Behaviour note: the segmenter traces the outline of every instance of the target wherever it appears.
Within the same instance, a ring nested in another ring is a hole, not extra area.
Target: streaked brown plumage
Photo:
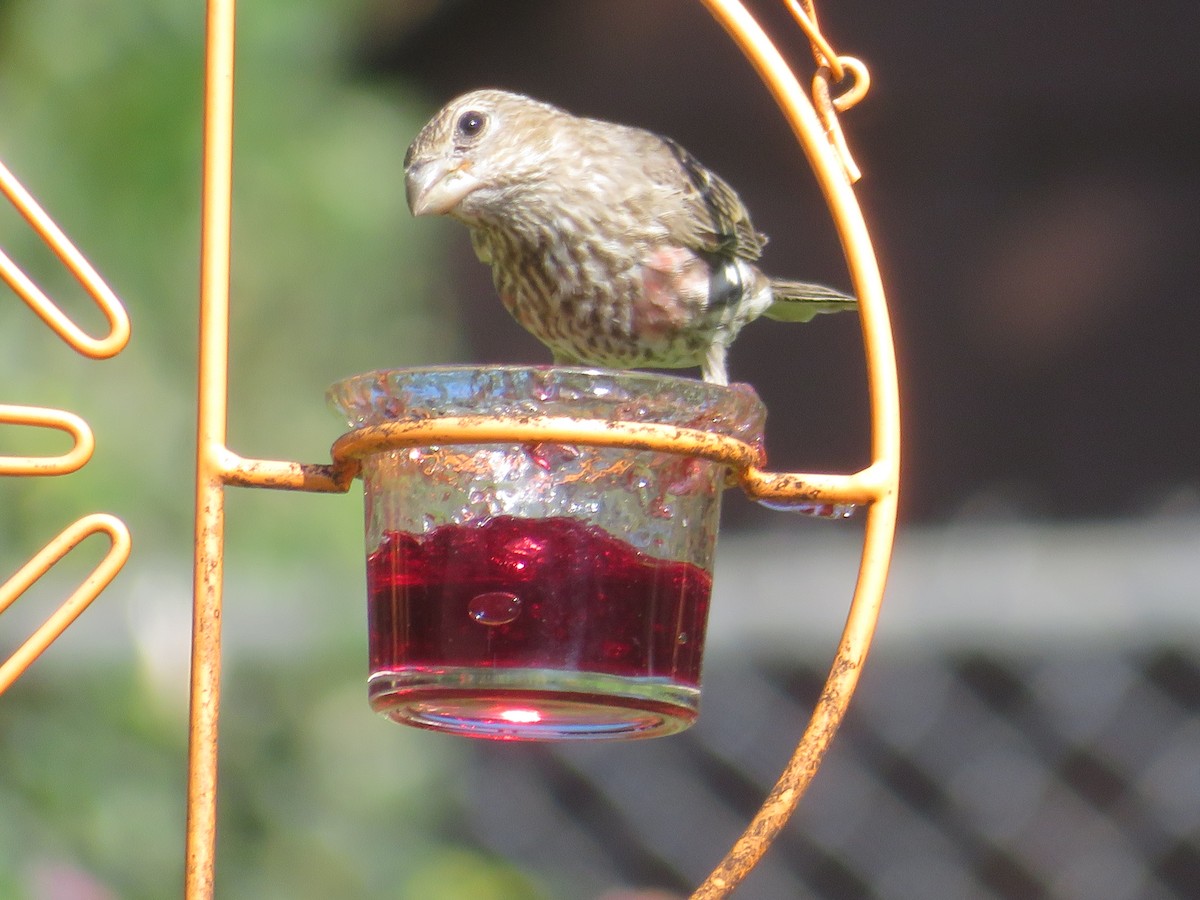
[[[767,239],[754,229],[736,192],[674,141],[641,129],[577,116],[522,95],[496,90],[478,90],[451,101],[419,132],[404,160],[409,205],[414,215],[446,214],[467,224],[477,256],[490,265],[501,300],[515,319],[551,349],[555,362],[620,368],[701,366],[704,380],[727,384],[725,359],[728,346],[746,323],[762,315],[785,321],[809,321],[815,314],[855,308],[854,298],[819,285],[768,278],[756,265]]]

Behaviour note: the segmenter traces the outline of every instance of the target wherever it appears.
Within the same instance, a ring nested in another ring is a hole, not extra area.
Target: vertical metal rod
[[[229,279],[232,184],[232,154],[235,0],[207,0],[206,28],[199,344],[194,587],[190,699],[185,881],[185,900],[211,900],[214,887],[221,652],[221,608],[223,575],[224,489],[221,461],[226,439]]]

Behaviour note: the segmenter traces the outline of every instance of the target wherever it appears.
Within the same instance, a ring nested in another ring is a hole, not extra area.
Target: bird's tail
[[[770,285],[774,301],[762,315],[775,320],[790,322],[807,322],[818,314],[853,310],[857,309],[857,301],[854,297],[823,285],[772,278]]]

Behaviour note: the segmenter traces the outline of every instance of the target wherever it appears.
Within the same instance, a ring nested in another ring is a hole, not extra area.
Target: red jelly
[[[711,582],[708,572],[695,565],[653,558],[603,530],[568,517],[533,519],[499,516],[474,525],[443,525],[423,535],[389,531],[368,559],[369,635],[373,703],[378,709],[409,723],[496,737],[628,736],[629,729],[660,733],[678,730],[694,719]]]

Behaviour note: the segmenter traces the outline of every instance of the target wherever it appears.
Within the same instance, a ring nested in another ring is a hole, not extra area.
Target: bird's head
[[[517,186],[533,184],[553,148],[553,125],[568,113],[517,93],[486,89],[469,92],[451,101],[422,129],[406,152],[404,165],[408,205],[414,215],[451,215],[469,219],[484,214],[490,207],[502,202]]]

